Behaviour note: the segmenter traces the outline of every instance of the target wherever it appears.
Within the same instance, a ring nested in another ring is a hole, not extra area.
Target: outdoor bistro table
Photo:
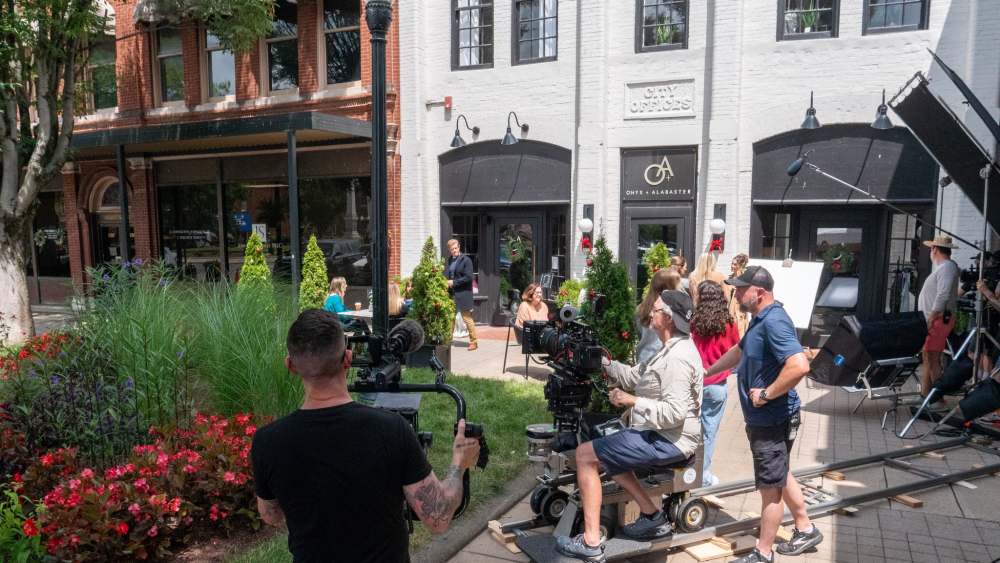
[[[371,328],[372,321],[373,317],[373,312],[367,309],[363,309],[361,310],[350,310],[338,313],[340,315],[347,316],[352,318],[361,320],[367,324]]]

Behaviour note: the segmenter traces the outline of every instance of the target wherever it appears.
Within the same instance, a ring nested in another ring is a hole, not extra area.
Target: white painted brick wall
[[[450,0],[402,1],[400,6],[402,117],[402,215],[403,272],[411,270],[418,262],[422,242],[428,235],[441,236],[437,156],[448,151],[459,113],[483,129],[478,140],[500,139],[505,131],[507,113],[512,110],[532,126],[527,137],[573,149],[579,175],[571,222],[575,224],[584,203],[594,203],[597,223],[603,220],[611,247],[617,251],[620,208],[620,150],[624,147],[697,145],[699,150],[698,239],[695,246],[705,248],[711,236],[707,228],[715,203],[727,203],[727,248],[720,265],[749,247],[753,143],[800,126],[812,91],[820,123],[870,123],[885,87],[890,97],[918,70],[932,79],[932,90],[943,96],[987,147],[988,133],[971,112],[966,114],[957,91],[931,60],[927,48],[935,49],[996,115],[1000,97],[1000,0],[932,0],[929,30],[862,36],[863,0],[840,0],[839,38],[776,42],[776,0],[714,1],[714,15],[706,2],[691,0],[688,49],[642,54],[634,53],[635,3],[559,0],[558,61],[547,63],[510,66],[511,1],[496,0],[494,24],[495,52],[494,69],[451,72]],[[653,120],[624,120],[625,83],[691,78],[695,79],[695,116]],[[970,240],[982,239],[981,216],[955,185],[942,190],[940,209],[942,226]],[[580,12],[580,120],[576,120],[577,22]],[[577,233],[571,256],[573,274],[583,273]],[[451,95],[455,105],[451,112],[424,103]],[[962,262],[972,254],[962,249],[954,255]],[[472,143],[471,133],[463,130],[463,138]],[[889,112],[897,126],[903,121]]]

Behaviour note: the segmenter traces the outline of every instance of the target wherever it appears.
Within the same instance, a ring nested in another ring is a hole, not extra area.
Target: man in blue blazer
[[[469,351],[476,350],[477,342],[475,326],[471,313],[473,309],[473,264],[470,257],[461,253],[459,240],[451,239],[447,243],[450,254],[446,264],[445,273],[448,280],[449,290],[453,295],[456,306],[456,310],[460,312],[469,332],[470,340]]]

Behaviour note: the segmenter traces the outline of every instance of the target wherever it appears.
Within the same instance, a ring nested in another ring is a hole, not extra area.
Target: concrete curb
[[[452,558],[486,529],[488,522],[499,518],[529,494],[538,483],[536,477],[540,472],[540,468],[533,463],[507,485],[503,493],[488,503],[481,506],[471,513],[466,513],[459,517],[458,522],[426,545],[423,549],[411,557],[411,563],[442,563]],[[475,473],[471,476],[475,480]]]

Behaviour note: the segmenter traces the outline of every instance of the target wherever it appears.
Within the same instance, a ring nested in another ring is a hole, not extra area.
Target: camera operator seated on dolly
[[[286,520],[289,533],[288,546],[296,563],[334,561],[405,562],[409,560],[407,523],[404,500],[426,526],[437,533],[446,530],[463,498],[463,475],[480,458],[480,441],[466,437],[466,420],[459,420],[451,465],[443,483],[435,476],[413,429],[401,415],[353,403],[346,378],[353,359],[338,317],[331,312],[311,308],[300,314],[287,333],[287,369],[301,378],[305,392],[302,408],[261,428],[254,437],[251,454],[258,509],[265,523],[277,525]]]
[[[634,470],[672,465],[683,462],[693,456],[701,441],[700,411],[704,370],[700,356],[689,335],[689,320],[693,313],[692,299],[683,291],[667,290],[662,292],[650,314],[650,326],[664,346],[649,362],[632,367],[605,359],[603,363],[609,384],[622,386],[611,390],[608,399],[615,406],[628,407],[629,428],[582,444],[576,448],[577,479],[584,516],[584,532],[574,537],[561,536],[557,540],[557,551],[565,556],[588,562],[606,562],[604,541],[599,532],[602,498],[601,468],[635,499],[641,511],[639,520],[622,528],[624,534],[636,539],[652,539],[672,534],[672,529],[665,514],[649,499],[635,474]],[[628,394],[622,389],[635,390],[635,395]]]

